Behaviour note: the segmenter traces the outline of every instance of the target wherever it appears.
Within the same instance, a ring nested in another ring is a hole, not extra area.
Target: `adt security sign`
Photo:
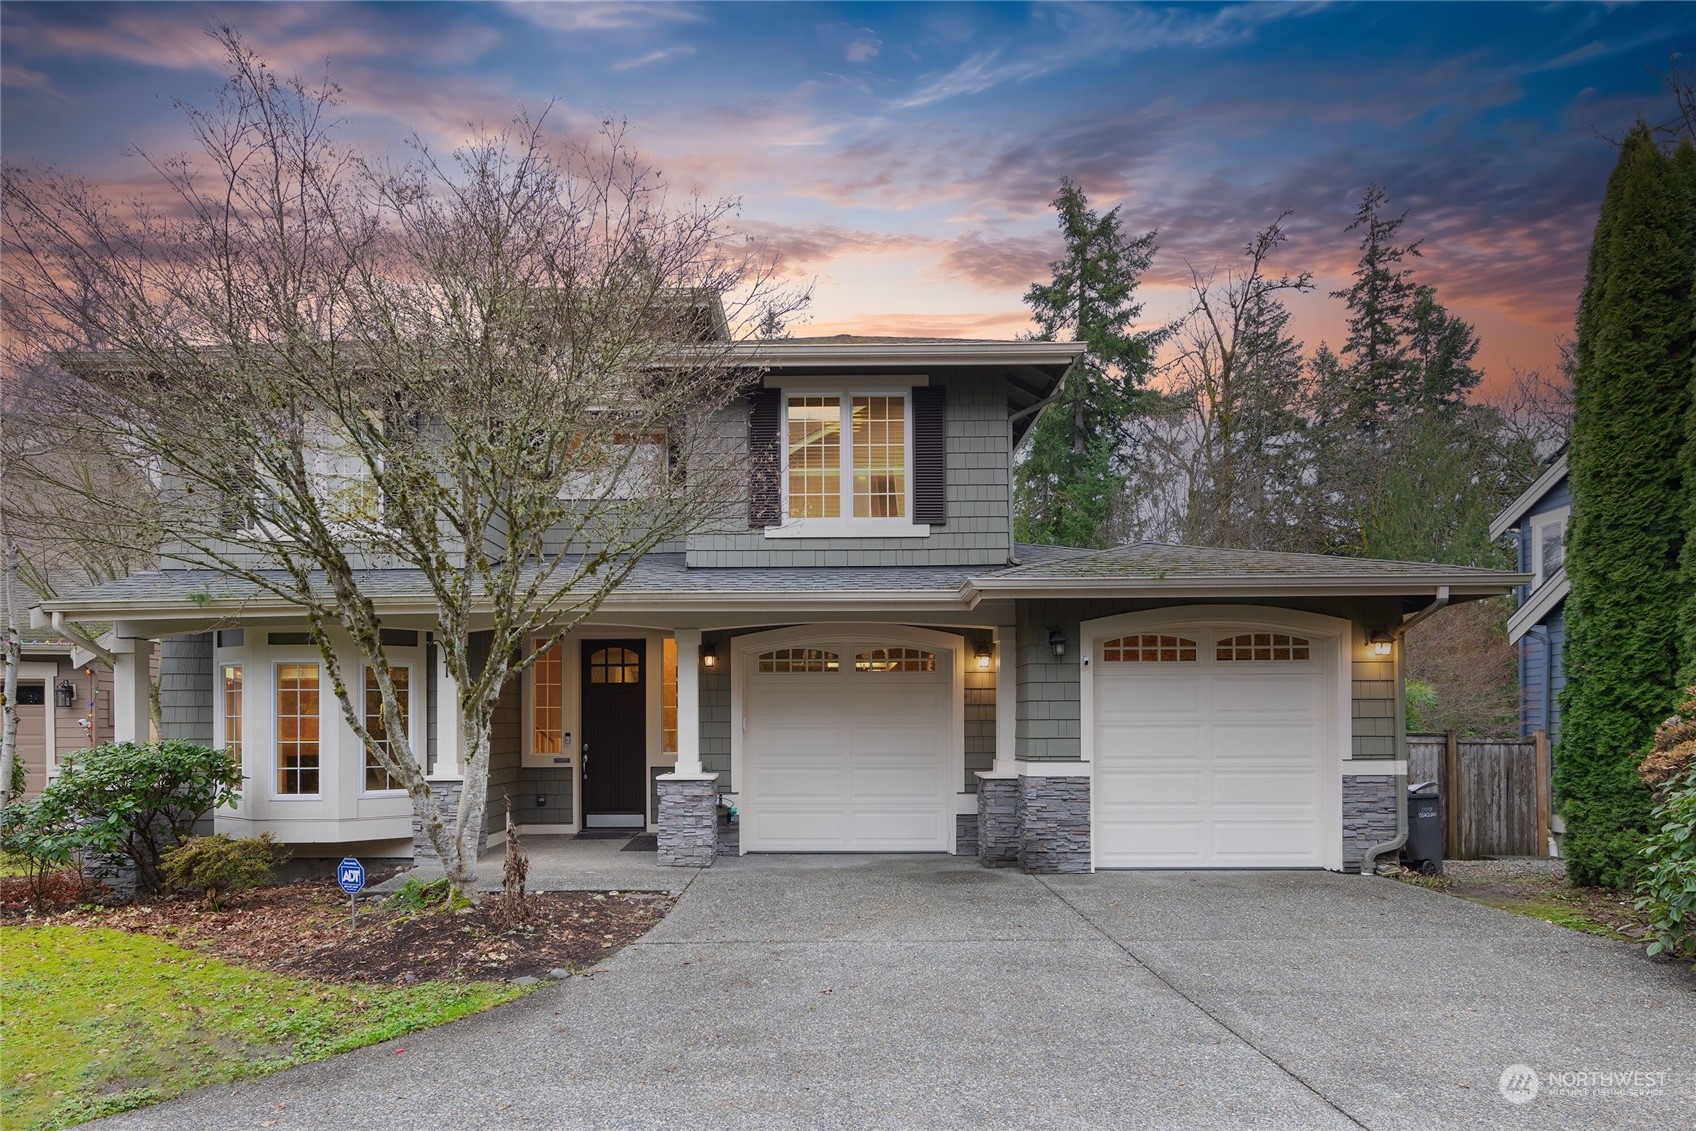
[[[347,857],[342,859],[338,866],[338,884],[345,893],[351,896],[355,895],[364,888],[366,880],[366,874],[362,864],[356,858]]]
[[[355,925],[357,916],[356,896],[365,887],[366,875],[363,866],[357,859],[350,856],[342,859],[337,867],[337,881],[340,888],[349,895],[350,905],[350,929]]]

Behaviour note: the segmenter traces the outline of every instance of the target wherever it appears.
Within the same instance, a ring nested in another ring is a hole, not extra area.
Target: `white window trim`
[[[267,745],[269,784],[267,799],[273,802],[315,802],[324,800],[327,796],[323,788],[327,771],[325,713],[324,665],[320,657],[293,659],[273,656],[270,663],[267,693],[270,728]],[[315,666],[318,676],[318,756],[319,790],[311,793],[283,793],[280,788],[280,714],[278,710],[280,667],[308,664]],[[244,670],[244,714],[246,710],[246,687]]]
[[[929,537],[931,526],[911,521],[914,503],[914,426],[911,389],[916,381],[899,377],[818,384],[784,383],[778,386],[781,398],[778,428],[781,454],[779,472],[783,523],[763,529],[767,538],[878,538]],[[853,518],[853,494],[852,398],[857,397],[892,397],[899,395],[904,403],[904,509],[908,518]],[[792,396],[836,397],[839,401],[841,437],[839,477],[842,517],[833,518],[789,518],[790,493],[788,403]]]
[[[1565,531],[1570,515],[1570,505],[1532,516],[1528,525],[1531,547],[1530,560],[1534,577],[1532,584],[1532,592],[1541,588],[1551,575],[1544,570],[1542,540],[1543,530],[1552,525],[1559,525],[1562,529],[1562,539],[1564,552]]]
[[[414,682],[419,667],[412,662],[390,663],[390,670],[404,669],[408,670],[409,694],[407,727],[409,740],[414,749],[414,756],[422,765],[427,759],[427,752],[420,750],[418,739],[421,735],[427,743],[427,728],[419,726],[422,713],[419,701],[422,697],[423,686],[421,682]],[[354,744],[359,756],[358,797],[367,798],[386,798],[407,795],[404,787],[381,790],[370,790],[365,786],[367,763],[370,755],[363,742],[356,738]],[[361,668],[361,700],[363,706],[365,671]],[[322,749],[319,756],[322,763]]]

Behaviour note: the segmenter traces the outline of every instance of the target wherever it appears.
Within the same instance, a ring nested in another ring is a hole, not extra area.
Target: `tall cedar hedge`
[[[1681,670],[1678,685],[1687,688],[1696,685],[1696,347],[1692,347],[1689,359],[1689,405],[1686,418],[1686,436],[1682,452],[1681,471],[1683,477],[1685,542],[1682,552],[1679,587],[1683,595],[1679,626]],[[1680,147],[1674,159],[1679,180],[1686,194],[1690,214],[1696,218],[1696,147],[1687,144]],[[1696,281],[1694,279],[1687,314],[1692,337],[1696,337]]]
[[[1556,759],[1555,783],[1566,824],[1570,876],[1578,884],[1629,887],[1637,874],[1652,803],[1636,771],[1657,724],[1676,704],[1681,610],[1687,595],[1680,577],[1680,557],[1688,530],[1683,468],[1691,403],[1692,289],[1696,279],[1696,212],[1689,154],[1669,158],[1659,150],[1648,128],[1640,123],[1625,140],[1602,205],[1579,311],[1570,474],[1573,499],[1567,567],[1572,589],[1566,604],[1569,682],[1562,697],[1563,731]]]

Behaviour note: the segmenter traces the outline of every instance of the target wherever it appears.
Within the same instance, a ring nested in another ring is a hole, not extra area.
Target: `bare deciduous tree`
[[[579,142],[551,137],[543,115],[523,115],[441,157],[418,138],[404,163],[370,158],[339,142],[336,88],[280,79],[230,30],[221,31],[230,77],[215,110],[184,108],[196,148],[189,157],[140,156],[165,191],[162,199],[116,205],[84,181],[46,169],[5,170],[5,319],[17,371],[53,375],[60,432],[68,444],[139,469],[145,502],[116,515],[104,492],[44,466],[55,490],[76,492],[98,530],[120,542],[140,534],[167,562],[217,571],[224,591],[279,598],[304,612],[345,722],[375,762],[403,786],[455,889],[470,888],[484,816],[492,715],[501,689],[599,606],[650,549],[721,519],[746,480],[706,421],[735,402],[749,374],[733,339],[781,322],[806,296],[774,287],[772,272],[726,235],[734,201],[673,198],[615,124]],[[404,569],[431,606],[446,673],[458,694],[464,781],[456,812],[445,820],[427,782],[387,663],[377,570]],[[368,678],[381,696],[382,736],[375,740],[363,709]],[[366,671],[345,673],[334,643],[345,633]]]

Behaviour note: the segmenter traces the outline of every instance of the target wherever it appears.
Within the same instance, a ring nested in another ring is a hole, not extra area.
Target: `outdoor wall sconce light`
[[[717,663],[716,646],[711,643],[705,643],[701,645],[700,653],[702,666],[707,669],[714,669]]]
[[[1063,632],[1059,628],[1049,630],[1049,643],[1056,658],[1064,658],[1067,646],[1067,641]]]
[[[1378,631],[1370,634],[1369,638],[1371,654],[1378,657],[1387,657],[1391,655],[1393,646],[1393,637],[1391,633],[1386,631]]]
[[[76,689],[70,681],[62,681],[55,687],[55,703],[58,708],[68,708],[75,705],[76,695]]]
[[[975,651],[977,666],[980,670],[986,670],[991,666],[992,646],[987,642],[978,642]]]

